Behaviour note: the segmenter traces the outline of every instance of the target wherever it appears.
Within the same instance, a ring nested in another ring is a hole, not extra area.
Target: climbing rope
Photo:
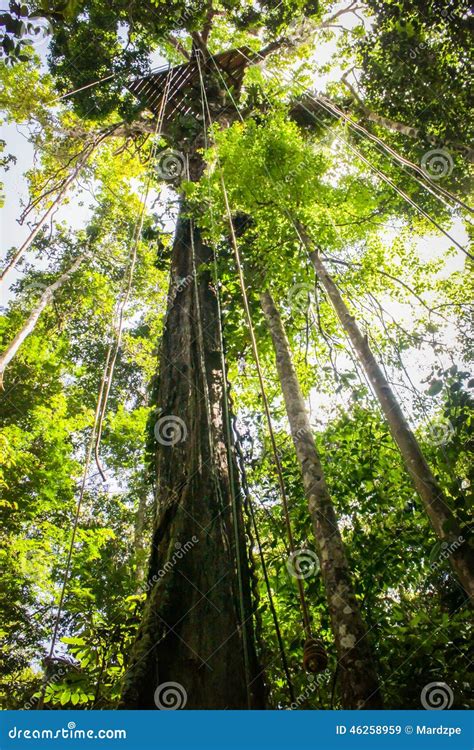
[[[269,405],[268,398],[266,394],[265,387],[254,329],[253,325],[240,255],[234,229],[228,196],[223,175],[221,172],[221,183],[231,237],[238,273],[240,285],[252,346],[253,354],[257,370],[261,393],[276,466],[290,549],[292,557],[296,555],[296,551],[290,518],[282,467],[277,448]],[[319,673],[326,669],[328,662],[327,655],[322,641],[312,637],[311,628],[311,622],[301,579],[297,576],[298,589],[306,638],[303,650],[303,666],[306,671],[313,673]]]
[[[414,171],[417,175],[412,175],[426,190],[451,209],[451,207],[447,201],[451,200],[469,212],[474,213],[473,209],[452,193],[433,181],[429,175],[419,166],[401,155],[381,139],[372,133],[358,122],[354,120],[349,116],[333,102],[322,96],[314,97],[314,99],[333,111],[333,115],[338,119],[343,118],[352,129],[361,133],[391,156],[393,161],[400,163],[404,168],[407,167]],[[428,185],[418,178],[421,177],[429,183]]]
[[[264,404],[264,408],[277,474],[290,550],[290,554],[296,554],[295,546],[282,467],[276,443],[271,414],[264,381],[256,339],[250,309],[244,276],[229,203],[228,196],[223,175],[221,172],[221,184],[234,254],[238,273],[239,283],[243,300],[244,310],[249,331],[253,355],[257,370],[261,396]],[[311,622],[301,579],[297,577],[298,592],[304,627],[307,638],[311,638]],[[197,57],[202,93],[206,106],[209,123],[212,127],[213,122],[205,90],[199,56]]]
[[[63,578],[57,612],[49,650],[46,662],[49,666],[52,660],[57,638],[59,626],[65,594],[71,566],[73,550],[78,527],[79,517],[82,506],[85,490],[92,454],[100,411],[100,406],[102,399],[106,378],[108,361],[107,359],[99,390],[94,417],[93,425],[87,449],[79,495],[73,522],[72,532],[67,557],[65,571]],[[43,679],[37,709],[41,711],[44,707],[44,701],[47,684],[48,672],[46,668]]]
[[[107,354],[107,359],[109,363],[106,380],[106,385],[103,395],[101,406],[94,451],[96,464],[104,482],[106,478],[100,460],[99,452],[105,416],[116,363],[121,344],[125,319],[124,315],[131,293],[138,251],[139,242],[141,237],[151,183],[151,172],[148,176],[144,196],[142,200],[140,214],[132,236],[132,249],[129,257],[128,278],[122,290],[122,298],[118,306],[116,317],[118,321],[115,327],[115,342],[110,343]],[[150,155],[150,162],[153,164],[157,149],[157,138],[162,129],[165,109],[167,104],[172,76],[172,70],[169,68],[163,97],[155,128],[153,144]]]
[[[251,709],[251,696],[249,688],[250,682],[250,660],[248,650],[248,646],[242,574],[242,564],[240,552],[240,546],[237,504],[235,489],[233,459],[230,448],[230,436],[227,435],[226,447],[227,451],[229,478],[229,489],[231,500],[238,585],[239,601],[240,626],[242,630],[242,637],[246,683],[247,707]],[[205,402],[210,455],[213,477],[222,510],[224,510],[224,500],[219,479],[216,475],[213,458],[215,452],[212,440],[212,422],[211,407],[204,352],[204,341],[200,300],[199,295],[195,248],[194,235],[194,223],[192,217],[189,221],[190,225],[191,248],[195,294],[200,362]],[[226,412],[227,403],[226,394],[226,372],[221,350],[224,412]],[[228,419],[225,413],[224,422],[227,430]],[[189,163],[187,159],[187,172],[189,180]]]
[[[231,418],[230,395],[228,390],[226,373],[227,369],[225,357],[222,310],[220,291],[220,282],[218,272],[217,248],[213,254],[214,284],[218,311],[221,364],[223,375],[224,418],[227,432],[227,448],[229,465],[232,466],[232,457],[230,448],[232,444],[235,446],[236,458],[240,470],[241,484],[249,512],[257,544],[268,600],[276,635],[286,681],[291,702],[295,703],[295,695],[280,627],[277,614],[260,536],[257,524],[253,502],[248,485],[244,458],[239,440],[239,434],[235,425],[232,431]],[[215,228],[214,214],[211,201],[210,206],[212,227]],[[204,127],[205,146],[207,151],[207,132]],[[237,436],[237,440],[232,440],[233,431]],[[203,123],[206,121],[205,112],[203,112]],[[272,522],[274,517],[270,516]]]
[[[220,301],[219,280],[214,276],[218,314],[219,343],[223,390],[224,421],[226,432],[226,446],[229,471],[229,481],[232,507],[234,534],[234,541],[236,552],[236,561],[238,577],[240,615],[242,631],[244,658],[246,672],[247,700],[250,709],[250,661],[248,651],[245,605],[244,600],[242,570],[242,562],[240,550],[239,519],[234,471],[234,459],[232,433],[227,382],[227,371],[224,348],[224,342],[221,305]],[[217,262],[214,253],[214,272],[217,273]]]
[[[251,342],[254,360],[256,365],[261,394],[271,443],[274,456],[283,508],[290,550],[292,556],[296,555],[296,551],[290,517],[282,467],[277,447],[269,404],[265,386],[257,344],[250,309],[239,249],[236,238],[227,192],[223,175],[221,173],[221,183],[233,250],[237,268],[239,281]],[[303,616],[304,628],[309,639],[311,635],[311,628],[309,612],[306,603],[303,585],[301,579],[297,577],[299,596]]]
[[[143,226],[145,210],[149,192],[151,179],[151,174],[148,179],[142,204],[142,209],[133,235],[134,239],[129,270],[129,278],[125,294],[119,309],[119,321],[116,345],[114,351],[110,345],[107,352],[102,378],[99,389],[94,416],[93,425],[86,453],[79,496],[73,521],[72,531],[56,616],[47,659],[47,664],[51,663],[56,643],[65,595],[70,572],[74,547],[85,490],[93,451],[94,451],[99,471],[104,480],[104,473],[100,463],[98,453],[103,422],[119,347],[123,328],[124,311],[130,295],[134,269],[136,263],[138,243]],[[45,669],[38,706],[39,710],[43,710],[48,674]],[[162,126],[165,99],[163,99],[162,106],[155,130],[155,139]]]
[[[278,454],[268,400],[266,393],[253,326],[251,318],[243,273],[231,215],[224,181],[222,180],[229,222],[239,275],[239,279],[252,343],[252,347],[259,376],[260,389],[265,407],[265,411],[275,462],[277,469],[278,479],[290,549],[291,553],[295,554],[295,548],[281,463]],[[285,652],[273,599],[259,534],[250,496],[248,496],[250,511],[255,535],[258,542],[259,552],[277,637],[281,657],[290,696],[294,703],[294,693]],[[303,625],[306,636],[304,647],[304,668],[312,672],[315,661],[308,661],[307,656],[308,645],[312,643],[310,617],[305,598],[303,585],[301,580],[297,578],[299,600],[303,618]],[[206,122],[206,113],[204,109],[204,101],[207,111],[209,125],[212,126],[212,118],[205,90],[200,61],[197,57],[201,86],[201,92],[203,104],[203,121]],[[224,397],[226,422],[228,426],[228,446],[232,445],[232,429],[229,416],[227,388],[225,383],[226,391]],[[220,325],[221,335],[221,350],[223,357],[223,372],[225,373],[225,364],[222,327],[222,321]],[[220,289],[217,274],[215,279],[216,290]],[[214,254],[215,269],[217,273],[217,260]],[[318,669],[323,661],[319,660]],[[205,140],[207,146],[207,134]]]
[[[335,133],[336,138],[342,142],[354,153],[383,181],[387,184],[402,198],[422,215],[464,253],[472,260],[474,256],[465,248],[426,211],[400,188],[381,170],[370,162],[356,147],[351,144],[343,137]],[[303,104],[302,105],[303,109],[330,133],[331,133],[329,126]],[[228,87],[217,66],[214,61],[217,70],[233,102],[239,117],[243,123],[244,120],[232,95]],[[302,92],[316,103],[324,108],[324,103],[320,100],[316,99],[308,89],[303,89]],[[250,59],[242,52],[243,56],[250,62]],[[273,79],[278,80],[272,73]],[[331,111],[326,108],[332,115]]]
[[[242,487],[247,503],[257,546],[265,584],[269,605],[277,639],[279,651],[286,680],[291,703],[295,703],[295,695],[280,627],[273,596],[263,549],[256,519],[255,511],[252,498],[248,484],[243,453],[240,445],[239,438],[235,443],[240,472]],[[237,432],[235,425],[233,429]]]

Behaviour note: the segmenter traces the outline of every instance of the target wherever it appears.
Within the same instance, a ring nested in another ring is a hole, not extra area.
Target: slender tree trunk
[[[81,255],[57,280],[46,288],[42,294],[37,304],[32,311],[24,324],[2,354],[0,354],[0,386],[3,382],[3,377],[5,369],[17,353],[20,347],[27,337],[32,333],[41,314],[53,298],[54,294],[69,278],[77,269],[84,259],[86,255]]]
[[[83,168],[97,145],[98,141],[93,146],[88,148],[79,160],[69,176],[65,180],[58,194],[53,202],[43,214],[24,242],[12,257],[0,275],[0,281],[4,282],[9,274],[13,271],[40,231],[54,212],[61,204],[71,185],[77,178],[80,172]]]
[[[145,533],[146,521],[146,513],[149,488],[148,483],[145,479],[140,485],[138,489],[138,506],[135,518],[134,535],[134,547],[135,573],[137,588],[141,589],[146,572],[146,566],[147,538]]]
[[[436,480],[391,388],[373,354],[366,337],[362,335],[354,318],[350,313],[337,287],[325,267],[317,251],[312,251],[310,257],[319,279],[330,299],[343,328],[364,367],[370,382],[377,396],[386,419],[392,436],[398,447],[413,484],[421,499],[434,530],[440,540],[447,543],[447,549],[450,553],[449,559],[455,573],[469,596],[474,596],[474,553],[467,538],[467,533],[462,530],[457,519],[444,498],[442,490]]]
[[[164,683],[177,683],[179,707],[190,709],[231,709],[264,708],[263,685],[255,653],[248,558],[245,545],[239,493],[237,513],[237,545],[235,531],[224,418],[223,373],[217,301],[208,270],[199,267],[212,261],[212,251],[204,245],[199,229],[193,228],[182,207],[177,226],[172,255],[171,285],[160,357],[160,370],[153,397],[156,406],[155,429],[157,489],[153,544],[148,579],[149,590],[142,621],[124,683],[121,708],[155,709],[165,696]],[[194,280],[193,254],[197,270],[197,284]]]
[[[277,368],[297,456],[302,472],[304,486],[317,547],[323,581],[325,586],[340,668],[341,690],[343,707],[347,709],[380,708],[382,702],[374,665],[374,658],[353,588],[350,571],[333,504],[326,484],[322,467],[313,436],[304,401],[293,365],[289,346],[279,313],[270,294],[266,292],[261,295],[261,304],[274,346]]]

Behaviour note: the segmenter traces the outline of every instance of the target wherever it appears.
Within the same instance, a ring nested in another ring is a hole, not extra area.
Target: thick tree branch
[[[213,18],[219,13],[213,7],[212,0],[211,0],[204,25],[201,33],[201,37],[204,44],[208,44],[207,43],[213,24]]]
[[[422,132],[421,129],[380,115],[374,112],[369,108],[365,104],[358,93],[353,86],[347,79],[346,74],[342,77],[341,81],[348,89],[353,97],[364,119],[381,126],[393,132],[397,132],[410,138],[415,139],[427,139],[433,146],[440,142],[437,139]],[[449,140],[444,142],[463,155],[470,161],[474,163],[474,149],[463,143]]]
[[[177,50],[186,60],[190,60],[190,56],[188,52],[181,42],[175,37],[171,33],[166,37],[166,41],[173,46],[175,50]]]
[[[359,18],[356,11],[363,10],[363,6],[357,4],[357,0],[353,0],[350,5],[343,8],[338,11],[331,16],[327,19],[322,21],[322,22],[317,29],[321,29],[333,26],[335,21],[342,16],[351,13],[355,14]]]
[[[192,32],[191,36],[193,41],[193,53],[197,50],[201,52],[206,60],[210,55],[209,51],[206,44],[204,40],[199,32]]]

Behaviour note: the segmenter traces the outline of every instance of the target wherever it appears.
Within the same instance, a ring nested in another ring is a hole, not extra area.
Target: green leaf
[[[434,396],[436,395],[442,390],[443,386],[443,382],[440,380],[433,380],[430,385],[427,392],[429,396]]]

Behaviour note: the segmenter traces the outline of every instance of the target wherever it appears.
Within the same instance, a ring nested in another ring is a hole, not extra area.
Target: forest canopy
[[[250,0],[73,0],[12,2],[0,14],[1,203],[4,211],[0,368],[1,454],[1,705],[3,709],[250,709],[469,708],[474,562],[472,519],[473,390],[470,303],[472,299],[472,127],[469,115],[469,32],[473,28],[467,2]]]

